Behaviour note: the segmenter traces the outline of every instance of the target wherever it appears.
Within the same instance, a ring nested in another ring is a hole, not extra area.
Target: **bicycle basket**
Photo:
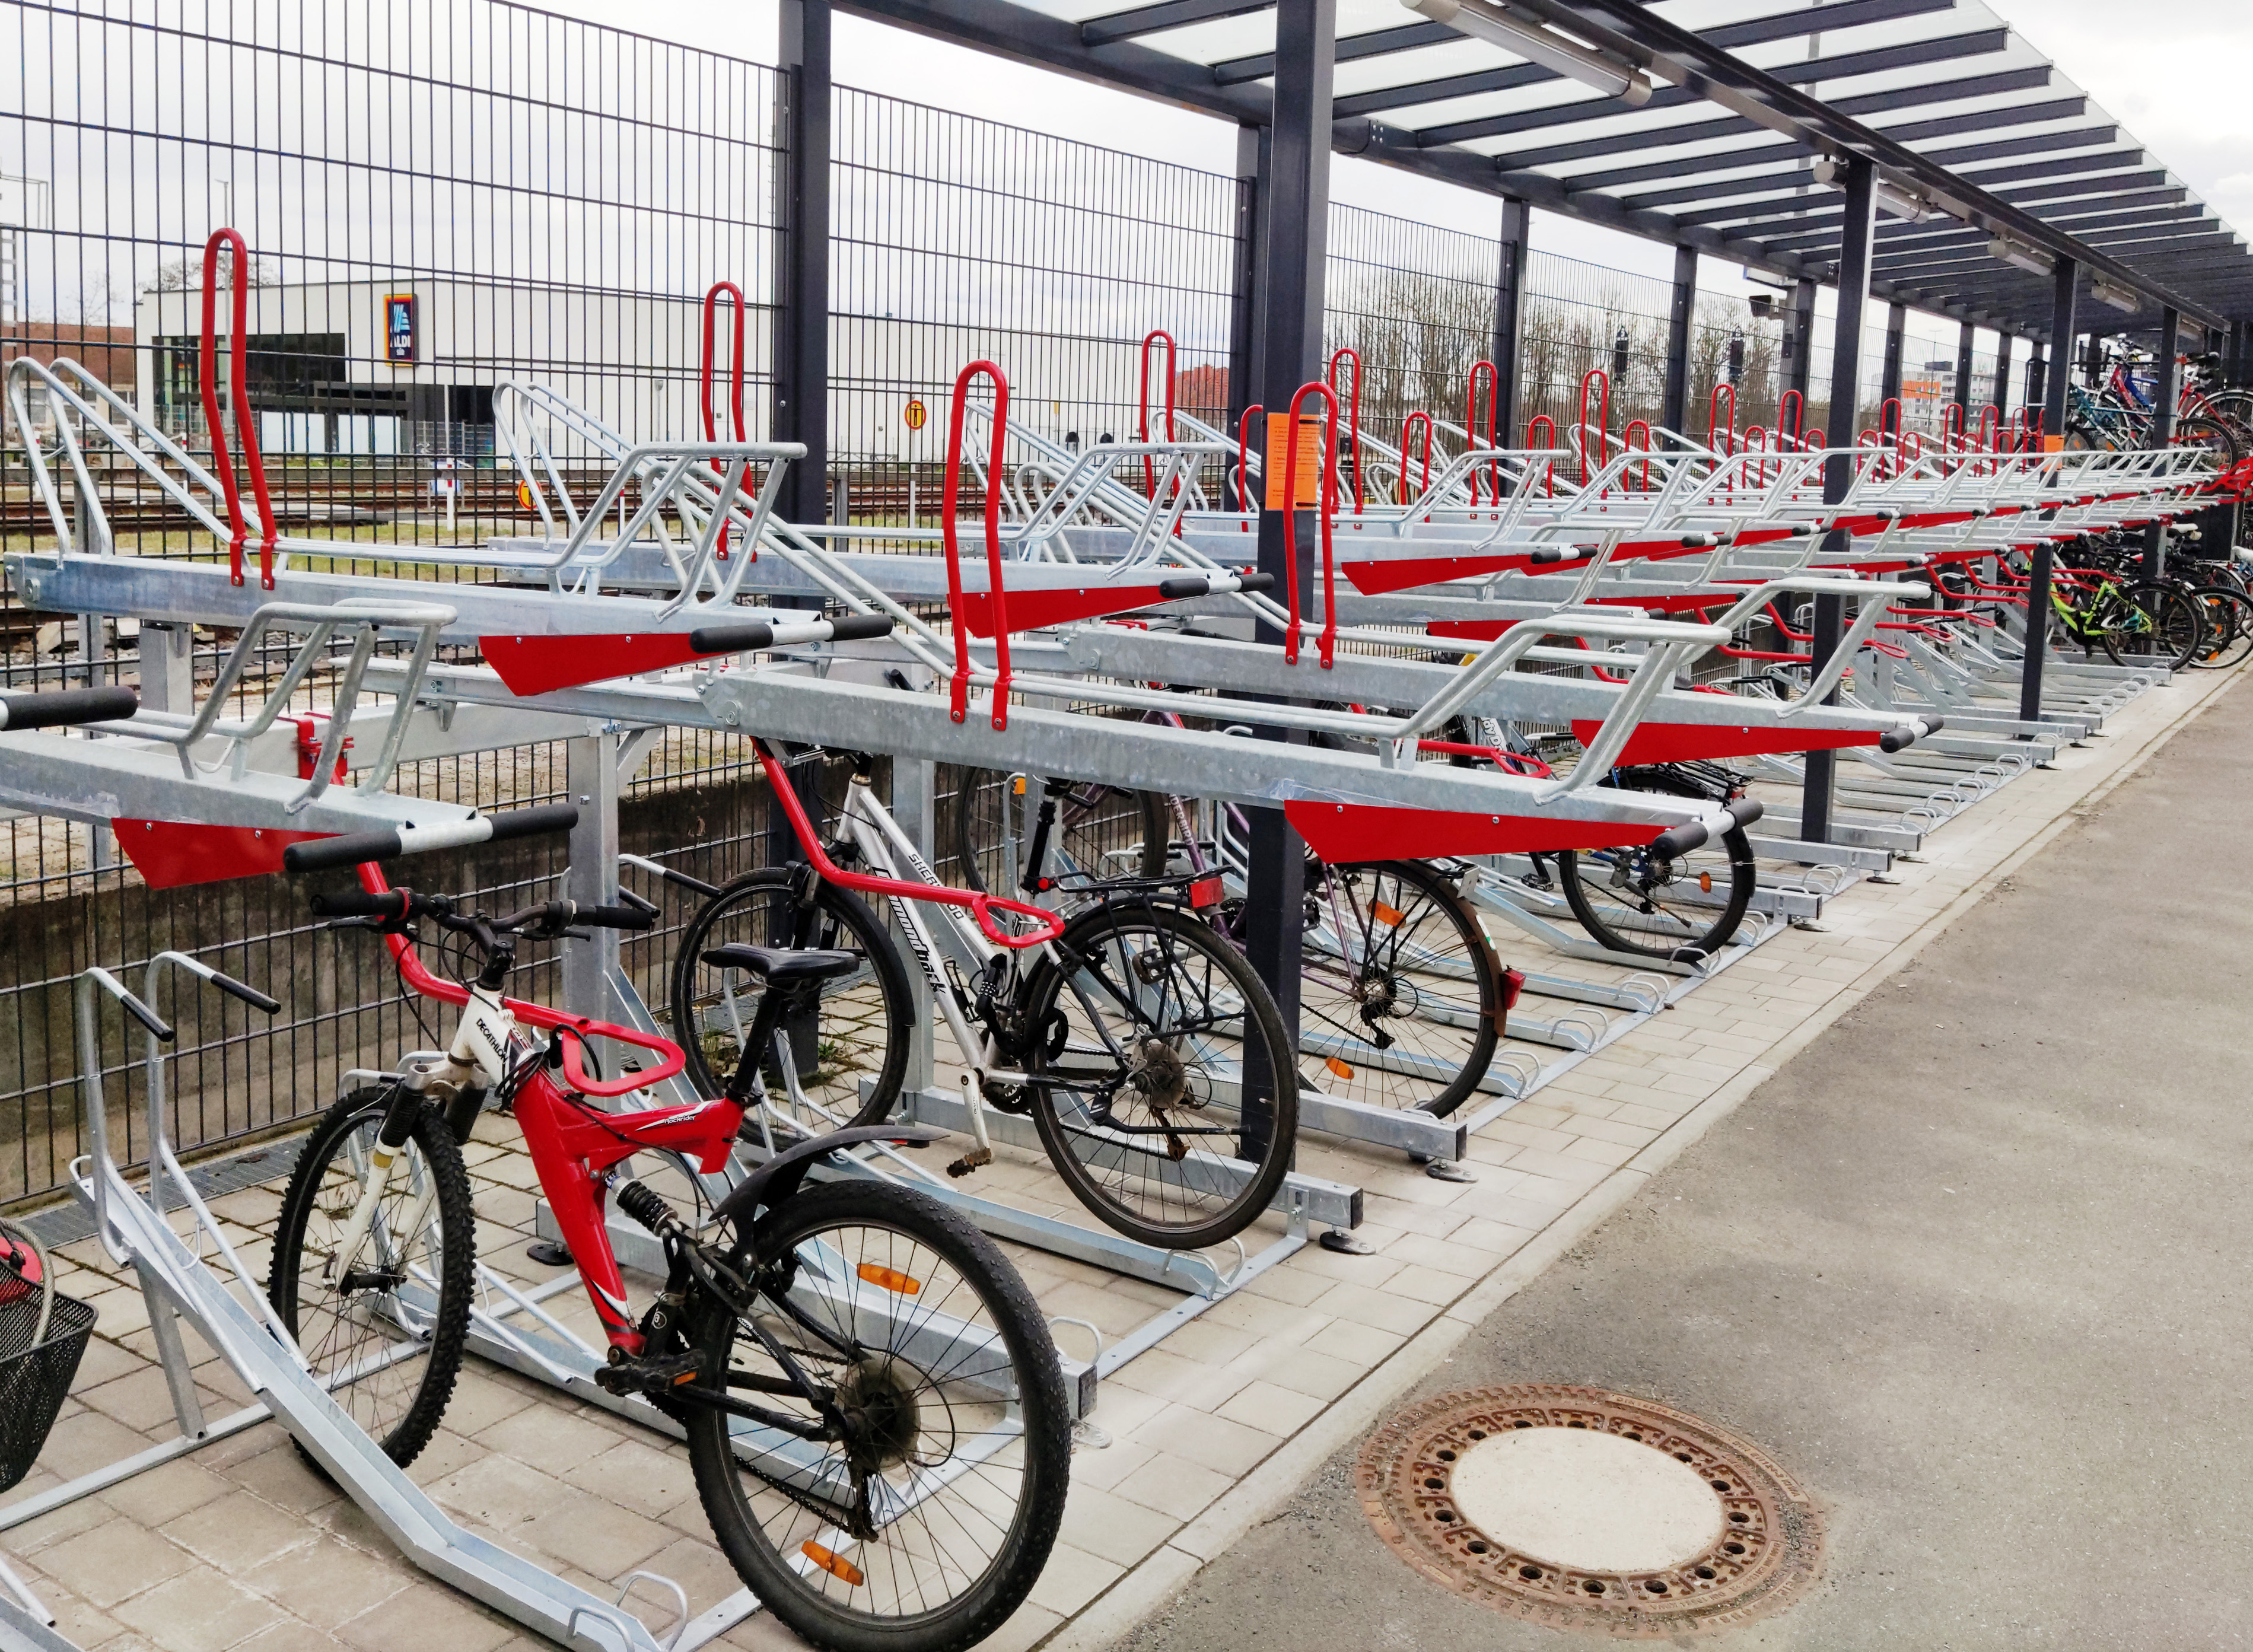
[[[97,1315],[93,1306],[53,1290],[52,1263],[20,1230],[0,1224],[0,1494],[14,1488],[29,1473],[51,1432],[81,1360]]]

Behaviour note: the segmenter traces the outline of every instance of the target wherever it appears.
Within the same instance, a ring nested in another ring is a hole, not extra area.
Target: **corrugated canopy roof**
[[[2048,331],[2052,281],[1990,253],[1996,235],[2036,254],[2073,256],[2109,289],[2134,294],[2135,313],[2098,309],[2084,324],[2102,331],[2158,327],[2162,303],[2211,325],[2253,313],[2253,261],[2243,240],[2082,91],[1978,0],[1462,0],[1462,3],[1642,73],[1651,89],[1636,104],[1471,33],[1462,13],[1437,22],[1397,0],[1336,0],[1336,148],[1785,275],[1829,277],[1838,254],[1844,198],[1815,171],[1824,157],[1855,151],[1876,161],[1883,185],[1873,287],[1876,296],[2038,337]],[[1267,119],[1276,20],[1273,0],[1166,0],[1122,10],[1117,0],[839,0],[845,9],[1243,121]],[[1931,214],[1915,220],[1884,211],[1885,201]],[[1420,0],[1427,10],[1453,11],[1449,0]]]

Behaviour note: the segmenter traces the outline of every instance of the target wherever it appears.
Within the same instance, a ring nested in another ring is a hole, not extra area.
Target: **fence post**
[[[1271,420],[1287,417],[1297,388],[1321,377],[1336,0],[1278,0],[1273,133],[1262,194],[1260,286],[1266,304],[1259,329],[1260,399]],[[1296,833],[1279,810],[1259,808],[1252,812],[1246,914],[1246,957],[1270,988],[1295,1049],[1299,1020],[1304,850]],[[1259,517],[1259,568],[1281,585],[1294,572],[1286,562],[1286,515],[1294,502],[1287,498]],[[1301,612],[1312,612],[1311,557],[1300,558]],[[1283,455],[1271,441],[1265,471],[1271,488],[1280,486]],[[1304,546],[1317,543],[1311,521],[1301,521],[1298,537]],[[1257,639],[1273,645],[1282,639],[1273,628],[1262,624]],[[1269,1075],[1246,1070],[1247,1087],[1273,1082]],[[1286,739],[1283,730],[1261,729],[1263,738]]]
[[[2073,345],[2076,333],[2075,302],[2078,264],[2073,259],[2061,258],[2055,264],[2050,346],[2055,359],[2054,370],[2046,373],[2042,393],[2044,441],[2063,436]],[[2026,634],[2021,683],[2019,716],[2027,722],[2040,719],[2054,549],[2047,537],[2037,540],[2026,596]]]
[[[1489,357],[1498,369],[1495,394],[1495,416],[1497,442],[1505,448],[1516,445],[1522,398],[1521,324],[1528,262],[1530,207],[1524,200],[1504,196],[1502,204],[1495,324]]]
[[[618,805],[622,788],[617,773],[619,742],[615,734],[575,736],[566,742],[567,799],[577,807],[580,818],[568,836],[569,861],[564,878],[564,896],[582,905],[617,905],[619,836]],[[563,1006],[571,1014],[605,1021],[618,1019],[618,1007],[613,1001],[609,983],[618,962],[618,940],[616,930],[592,929],[592,939],[575,941],[562,948]]]
[[[773,380],[772,439],[805,443],[806,455],[791,465],[777,507],[786,520],[816,522],[827,515],[830,241],[830,178],[832,148],[831,0],[782,0],[779,22],[780,97],[778,121],[777,289],[771,310]]]
[[[1876,174],[1873,162],[1852,155],[1845,166],[1844,230],[1837,271],[1838,296],[1826,444],[1832,450],[1824,465],[1824,497],[1827,505],[1843,502],[1854,479],[1854,427],[1859,408],[1861,345],[1875,238]],[[1836,759],[1831,750],[1810,751],[1804,762],[1801,826],[1802,840],[1813,842],[1829,841]],[[1817,596],[1814,603],[1810,670],[1819,673],[1838,648],[1843,633],[1843,600],[1836,596]],[[1852,549],[1852,534],[1840,529],[1825,536],[1824,553],[1842,555]],[[1835,688],[1825,703],[1837,701]]]
[[[1693,247],[1677,247],[1669,317],[1666,363],[1661,424],[1665,429],[1686,436],[1690,336],[1694,310],[1698,255]]]

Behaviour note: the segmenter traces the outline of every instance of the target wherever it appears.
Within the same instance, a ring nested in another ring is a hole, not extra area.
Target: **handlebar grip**
[[[890,617],[880,614],[858,615],[841,615],[830,621],[833,641],[871,640],[890,636],[895,629],[895,622]]]
[[[131,993],[120,992],[116,996],[125,1010],[160,1041],[168,1043],[174,1042],[175,1030],[162,1020],[154,1010]]]
[[[773,646],[773,626],[763,622],[743,622],[732,624],[697,628],[689,632],[689,645],[699,654],[717,654],[743,652],[763,652]]]
[[[140,708],[137,690],[122,687],[101,687],[0,696],[0,729],[28,729],[129,719]]]
[[[358,889],[312,896],[309,907],[315,916],[342,917],[372,917],[393,920],[405,916],[408,910],[408,895],[403,891],[393,890],[376,895]]]
[[[538,805],[479,818],[491,827],[483,837],[466,837],[459,840],[464,844],[483,841],[501,842],[530,836],[547,835],[572,829],[579,823],[579,811],[575,805],[567,804]],[[418,841],[408,844],[411,850],[455,847],[453,843]],[[416,833],[418,838],[434,834]]]
[[[1161,580],[1157,588],[1157,594],[1161,600],[1171,601],[1198,597],[1210,594],[1210,580],[1200,575]]]
[[[570,922],[596,927],[625,931],[646,931],[654,925],[656,914],[624,907],[593,906],[575,908]]]
[[[1654,860],[1675,860],[1704,845],[1711,834],[1703,820],[1692,820],[1668,829],[1650,842],[1645,852]]]
[[[1764,805],[1759,799],[1747,797],[1734,799],[1725,805],[1725,811],[1740,829],[1756,823],[1764,814]]]
[[[302,873],[358,865],[366,862],[389,859],[404,853],[399,834],[394,831],[345,834],[290,844],[284,848],[282,858],[285,871]],[[317,914],[324,911],[317,898],[313,908]]]
[[[1902,725],[1886,730],[1878,742],[1880,751],[1888,755],[1899,752],[1914,743],[1919,733],[1913,726]]]
[[[282,1005],[279,1000],[222,972],[214,971],[208,979],[222,990],[269,1014],[277,1014]]]
[[[1248,593],[1263,592],[1272,589],[1275,584],[1275,576],[1271,573],[1254,571],[1243,574],[1239,578],[1238,590]]]

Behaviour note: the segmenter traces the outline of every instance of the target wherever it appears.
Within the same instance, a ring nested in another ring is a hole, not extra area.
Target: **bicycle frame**
[[[726,1162],[743,1117],[742,1108],[727,1098],[609,1112],[575,1104],[573,1096],[609,1098],[627,1096],[678,1074],[685,1064],[685,1052],[667,1040],[445,979],[423,966],[408,936],[384,937],[405,985],[423,996],[462,1007],[464,1012],[445,1054],[445,1068],[423,1074],[459,1083],[479,1079],[495,1095],[511,1097],[542,1188],[610,1345],[638,1356],[644,1340],[630,1314],[622,1274],[606,1229],[603,1209],[611,1169],[638,1151],[665,1151],[693,1156],[704,1174],[717,1173]],[[658,1070],[603,1081],[587,1073],[578,1051],[589,1038],[608,1038],[659,1055]],[[366,1238],[394,1161],[378,1148],[338,1249],[348,1264]],[[555,1032],[554,1061],[563,1083],[552,1078],[550,1060],[519,1030],[525,1026]],[[391,889],[375,863],[359,868],[359,884],[372,895]],[[434,1191],[426,1189],[405,1230],[419,1231]]]

